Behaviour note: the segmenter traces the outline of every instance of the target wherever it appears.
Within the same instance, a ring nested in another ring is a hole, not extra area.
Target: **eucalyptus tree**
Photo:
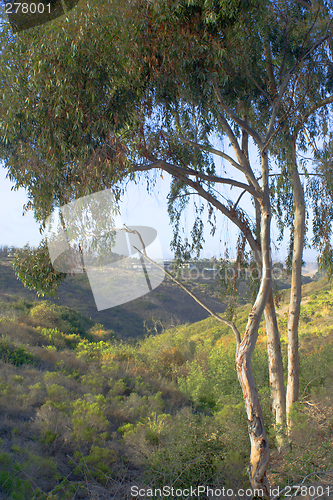
[[[163,80],[157,72],[159,82],[153,81],[154,65],[159,62],[154,54],[149,54],[153,45],[145,46],[141,39],[133,48],[129,35],[126,41],[117,39],[115,35],[120,25],[117,19],[87,7],[85,11],[79,12],[67,21],[65,33],[58,20],[52,27],[47,25],[31,33],[24,33],[8,44],[2,60],[8,64],[3,67],[3,93],[2,114],[9,118],[1,124],[2,145],[1,153],[10,176],[20,186],[27,187],[36,218],[42,223],[54,206],[65,203],[76,197],[117,183],[122,177],[131,176],[136,172],[162,168],[172,176],[171,194],[178,204],[178,194],[189,194],[190,189],[230,218],[262,252],[262,273],[260,289],[250,314],[248,324],[242,341],[237,337],[236,364],[245,399],[252,450],[251,457],[250,478],[254,488],[263,488],[265,496],[269,496],[265,469],[269,458],[269,449],[257,393],[251,370],[251,355],[254,349],[260,320],[271,286],[270,233],[271,216],[268,177],[268,156],[261,139],[257,137],[261,148],[262,180],[259,184],[227,118],[233,120],[236,116],[226,104],[220,92],[220,82],[216,78],[201,82],[185,67],[175,80],[169,72]],[[221,151],[221,156],[232,161],[233,168],[245,174],[247,183],[217,175],[209,155],[213,151],[197,150],[181,142],[180,131],[195,139],[203,140],[209,150],[208,134],[215,128],[227,134],[237,152],[237,161]],[[261,234],[258,240],[254,238],[249,223],[241,209],[221,202],[211,186],[219,183],[246,189],[257,201],[261,207]],[[192,90],[200,82],[200,94],[191,99],[188,92],[180,94],[182,73],[187,78]],[[193,231],[194,245],[201,246],[201,221],[199,211]],[[151,13],[142,18],[136,37],[149,35],[144,22],[151,22]],[[201,12],[189,11],[180,12],[190,29],[194,19]],[[255,133],[243,119],[236,126],[244,125],[243,144],[248,140],[244,133]],[[220,19],[226,29],[233,29],[229,13]],[[170,206],[171,219],[177,225],[178,215],[177,206]],[[233,24],[241,11],[240,4],[235,2]],[[193,120],[197,114],[200,121],[196,136],[193,127]],[[134,25],[123,19],[131,35]],[[182,46],[187,50],[187,32]],[[204,18],[198,22],[204,27]],[[174,247],[178,246],[179,240],[175,240]],[[195,23],[193,28],[200,33]],[[177,48],[181,47],[179,38]]]
[[[275,184],[274,190],[276,211],[282,236],[285,227],[289,226],[291,233],[291,241],[288,259],[292,273],[290,301],[288,319],[288,376],[286,408],[288,414],[292,405],[298,398],[299,378],[298,328],[301,298],[301,272],[307,207],[314,206],[314,243],[326,263],[329,257],[328,246],[320,244],[317,204],[319,193],[326,193],[325,200],[330,199],[330,186],[323,184],[323,174],[307,169],[307,162],[303,160],[301,153],[306,153],[313,145],[314,137],[326,137],[330,122],[330,106],[332,102],[332,23],[330,15],[329,4],[299,1],[284,3],[293,5],[297,8],[291,9],[287,17],[277,3],[272,8],[280,25],[280,35],[273,29],[268,30],[267,44],[265,50],[266,62],[271,68],[267,72],[269,84],[265,97],[268,101],[277,94],[282,82],[281,75],[281,65],[276,64],[277,58],[283,54],[282,64],[287,67],[290,63],[296,67],[291,79],[292,84],[277,107],[276,114],[281,134],[277,136],[278,144],[272,145],[271,152],[275,151],[281,174]],[[305,180],[308,185],[308,199],[306,204],[301,176],[305,176]],[[304,64],[298,66],[297,61],[301,54],[306,56]],[[313,189],[314,183],[322,189],[316,193]],[[289,46],[294,46],[298,51],[288,51]],[[329,241],[329,234],[324,240]]]
[[[227,114],[243,134],[241,149],[248,157],[248,133],[245,122],[250,122],[255,131],[271,137],[265,142],[271,153],[278,162],[278,181],[273,188],[276,196],[275,212],[283,230],[282,200],[287,200],[283,210],[286,215],[286,224],[292,229],[290,251],[292,278],[288,324],[288,375],[287,398],[285,403],[279,338],[272,292],[269,296],[265,311],[273,408],[278,425],[284,423],[286,405],[289,412],[291,406],[298,398],[299,371],[298,352],[298,327],[301,297],[301,272],[305,225],[305,204],[296,151],[305,151],[308,145],[308,130],[312,137],[327,133],[329,118],[328,107],[332,101],[330,85],[331,77],[331,63],[328,50],[331,46],[331,23],[327,8],[316,3],[311,10],[300,2],[268,2],[266,12],[260,24],[258,17],[254,26],[248,18],[243,26],[245,33],[242,44],[240,34],[219,25],[218,14],[204,5],[202,10],[205,16],[206,28],[193,21],[202,2],[193,2],[192,21],[185,25],[176,20],[181,28],[170,42],[170,23],[164,23],[162,14],[153,24],[145,24],[145,33],[153,32],[147,55],[156,88],[161,84],[161,94],[168,95],[162,85],[166,81],[166,67],[169,63],[170,73],[174,75],[175,60],[166,64],[161,55],[164,51],[170,59],[170,47],[183,47],[176,55],[180,56],[188,77],[185,84],[191,96],[196,96],[199,85],[204,109],[209,100],[205,86],[210,75],[213,82],[217,73],[223,85],[223,100],[244,119],[239,121],[232,113]],[[193,140],[184,137],[176,109],[170,111],[177,125],[178,139],[197,150],[218,153],[204,143],[197,140],[197,130],[188,130]],[[223,124],[218,133],[227,135],[240,163],[237,144]],[[248,241],[261,268],[260,249],[250,236]],[[255,236],[260,230],[260,204],[255,200],[257,226],[253,232]],[[174,3],[167,15],[177,13]],[[209,112],[214,108],[214,103],[208,103]],[[207,36],[207,23],[212,29]],[[245,238],[248,233],[244,227],[242,231]],[[257,144],[256,135],[250,134]],[[290,188],[287,196],[282,192]],[[247,47],[246,54],[243,49],[245,42]],[[212,83],[217,95],[219,90]],[[232,163],[225,154],[224,159]],[[208,120],[204,115],[205,127]],[[186,123],[191,122],[187,115]]]
[[[258,130],[264,130],[268,119],[273,127],[273,116],[276,121],[275,133],[272,137],[270,148],[271,155],[276,159],[278,166],[278,173],[272,174],[277,181],[271,184],[273,207],[282,235],[286,226],[291,229],[291,241],[288,260],[291,268],[292,276],[288,323],[288,377],[286,406],[288,414],[291,406],[298,398],[299,374],[298,345],[298,327],[301,298],[301,272],[305,230],[306,206],[313,206],[315,215],[313,228],[315,236],[313,241],[320,253],[322,262],[329,266],[331,257],[330,232],[323,238],[318,221],[319,214],[327,214],[326,226],[330,219],[329,203],[331,186],[326,165],[325,174],[318,172],[310,172],[303,160],[299,161],[300,154],[307,151],[315,137],[326,137],[330,123],[330,106],[332,102],[332,23],[329,3],[308,2],[270,2],[266,21],[258,35],[260,40],[258,46],[262,45],[262,57],[252,60],[246,54],[243,58],[243,63],[247,76],[261,93],[263,102],[257,101],[256,115],[252,117]],[[276,332],[277,326],[270,325],[271,320],[275,320],[275,312],[270,315],[266,314],[268,341],[270,330]],[[300,176],[305,176],[308,184],[308,204],[305,203],[303,187]],[[325,193],[326,207],[318,208],[318,200],[321,192]],[[271,351],[270,360],[274,359],[277,343]],[[313,188],[314,184],[322,189],[316,192]],[[265,104],[269,114],[265,118]],[[272,306],[268,301],[265,311]],[[316,150],[316,158],[321,157]],[[283,405],[279,405],[280,415]],[[267,349],[270,355],[270,342]]]
[[[173,248],[179,255],[184,247],[179,235],[179,217],[189,197],[198,194],[197,215],[192,232],[192,250],[200,250],[202,242],[202,212],[204,203],[233,222],[250,245],[261,273],[260,286],[242,339],[236,338],[236,367],[245,400],[251,448],[249,476],[253,487],[263,489],[265,497],[270,495],[265,470],[269,457],[269,449],[257,392],[251,370],[251,356],[255,347],[260,319],[265,309],[270,363],[270,377],[276,413],[283,420],[284,391],[279,340],[271,284],[272,267],[270,246],[271,194],[269,155],[277,156],[281,151],[279,140],[286,144],[286,139],[281,133],[286,118],[282,106],[287,106],[288,119],[294,120],[295,110],[288,107],[295,88],[294,77],[305,71],[311,54],[329,38],[326,24],[318,28],[312,15],[301,19],[304,28],[296,38],[297,15],[303,13],[301,5],[296,6],[291,36],[281,35],[280,17],[270,8],[276,4],[287,19],[291,2],[252,1],[174,2],[95,2],[89,5],[82,2],[67,18],[14,36],[4,29],[1,71],[3,100],[0,111],[1,156],[12,180],[27,188],[30,200],[27,208],[32,208],[41,226],[54,208],[85,194],[111,187],[119,197],[127,180],[147,179],[151,190],[155,186],[152,174],[163,170],[171,175],[169,214],[175,229]],[[252,224],[241,196],[236,203],[222,197],[218,186],[229,186],[248,193],[254,200],[256,223]],[[227,138],[233,149],[233,156],[211,144],[213,135]],[[260,172],[252,167],[249,149],[249,137],[256,144],[260,160]],[[45,265],[49,290],[62,277]],[[229,162],[231,175],[214,163],[213,154]],[[272,87],[271,74],[279,76],[277,88]],[[272,43],[278,35],[287,46]],[[25,267],[18,260],[17,267],[23,276]]]

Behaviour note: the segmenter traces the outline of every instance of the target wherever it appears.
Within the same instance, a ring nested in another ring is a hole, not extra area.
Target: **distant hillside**
[[[208,313],[177,285],[167,277],[161,285],[151,292],[126,304],[102,311],[97,311],[88,279],[86,275],[75,275],[67,278],[65,282],[58,288],[58,298],[46,298],[56,304],[68,306],[97,323],[101,323],[108,329],[112,330],[120,337],[125,339],[138,337],[142,336],[150,330],[156,333],[162,331],[162,326],[166,328],[173,325],[198,322],[208,317]],[[30,300],[45,300],[37,297],[36,293],[26,289],[21,282],[17,280],[8,257],[1,257],[0,262],[0,294],[12,295]],[[225,309],[225,304],[220,302],[217,288],[214,279],[198,279],[185,282],[191,289],[200,298],[213,310],[217,313],[222,313]],[[282,280],[277,281],[276,286],[278,290],[290,287],[290,278],[285,275]],[[243,283],[240,290],[241,297],[245,297],[249,288]],[[303,283],[311,282],[312,278],[304,276]],[[245,303],[249,298],[245,298],[241,302]]]
[[[96,322],[103,324],[107,329],[111,329],[123,338],[135,337],[144,335],[147,331],[145,322],[149,330],[155,326],[160,332],[161,328],[160,323],[165,327],[186,323],[192,323],[206,318],[210,315],[203,309],[188,295],[170,280],[166,278],[163,283],[150,293],[126,304],[102,311],[97,311],[87,276],[83,275],[69,276],[58,290],[58,298],[46,298],[58,305],[67,305]],[[33,292],[26,289],[21,282],[17,280],[8,258],[1,258],[0,263],[0,294],[14,295],[31,300],[42,300]],[[188,284],[202,299],[204,294],[205,303],[215,311],[219,313],[225,311],[225,306],[219,300],[213,281],[198,284],[194,282]]]
[[[302,274],[305,276],[314,276],[318,271],[318,265],[317,261],[309,261],[307,262],[306,262],[302,269]]]

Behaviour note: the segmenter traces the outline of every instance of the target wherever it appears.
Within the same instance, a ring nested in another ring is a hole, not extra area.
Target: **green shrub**
[[[178,382],[179,388],[190,396],[193,401],[204,407],[209,407],[214,408],[218,403],[219,398],[224,395],[233,394],[241,395],[239,384],[235,368],[235,350],[234,346],[225,347],[226,345],[217,343],[213,349],[206,345],[198,346],[195,357],[191,361],[187,361],[186,366],[178,371],[179,375]]]
[[[0,470],[0,489],[7,495],[10,500],[31,500],[32,498],[33,489],[31,484],[28,480],[24,480],[8,471]]]
[[[127,423],[117,429],[117,431],[121,434],[125,436],[125,435],[130,433],[134,431],[134,425],[130,423]]]
[[[61,349],[67,347],[74,349],[79,343],[83,339],[79,335],[75,334],[65,334],[61,332],[58,328],[44,328],[37,326],[36,328],[43,337],[44,337],[52,344],[56,347]]]
[[[52,433],[50,429],[43,429],[42,432],[40,440],[41,443],[44,444],[49,445],[54,442],[57,437],[57,434],[53,433]]]
[[[33,488],[30,481],[19,476],[23,467],[17,462],[8,453],[2,452],[0,455],[0,491],[6,494],[9,500],[30,500],[33,496]]]
[[[107,338],[110,339],[117,339],[117,335],[116,334],[113,330],[107,329],[102,325],[102,324],[98,323],[89,329],[87,333],[90,338],[91,336],[93,340],[102,340]]]
[[[178,414],[173,420],[168,415],[162,415],[148,419],[137,426],[136,431],[138,436],[143,429],[147,448],[142,450],[146,455],[145,481],[149,484],[153,483],[157,487],[162,487],[166,484],[171,484],[176,488],[187,488],[191,486],[206,484],[220,484],[225,482],[225,463],[227,450],[223,440],[223,428],[210,418],[203,416],[199,417],[189,413]],[[125,440],[135,446],[136,437],[135,433],[129,435]]]
[[[64,387],[57,384],[53,384],[46,387],[48,398],[45,404],[47,405],[51,405],[55,408],[64,411],[68,408],[69,404],[69,398],[68,391]]]
[[[7,362],[12,364],[18,366],[25,364],[33,364],[36,362],[37,358],[32,354],[28,351],[22,347],[16,347],[7,340],[0,340],[0,358]]]
[[[116,381],[115,382],[112,378],[109,382],[109,384],[111,387],[109,394],[112,396],[116,396],[125,394],[125,393],[130,391],[130,390],[123,378]]]
[[[86,399],[79,398],[71,404],[71,413],[73,429],[72,434],[75,440],[85,444],[86,445],[89,443],[98,444],[107,438],[108,434],[108,430],[110,425],[106,416],[105,417],[106,401],[105,396],[99,395],[93,396],[89,394],[85,396]]]
[[[78,358],[84,358],[89,361],[95,361],[99,360],[104,356],[110,354],[114,354],[115,350],[109,343],[102,341],[96,343],[94,342],[89,342],[85,339],[78,343],[76,350]]]
[[[154,395],[148,396],[141,396],[133,391],[126,399],[126,397],[119,401],[117,405],[117,410],[122,416],[125,420],[129,420],[133,423],[137,421],[140,417],[145,418],[153,412],[161,413],[164,410],[165,404],[162,398],[162,392],[159,392]]]
[[[74,473],[77,474],[81,474],[86,477],[88,472],[88,475],[104,484],[108,483],[109,479],[111,479],[111,465],[116,461],[118,457],[116,452],[112,449],[107,448],[103,448],[92,444],[89,454],[83,457],[80,452],[76,452],[74,456],[75,459],[79,459],[79,466],[75,468]]]
[[[75,334],[85,336],[87,336],[87,330],[94,325],[93,321],[83,316],[75,310],[65,306],[58,306],[49,301],[42,301],[31,307],[29,314],[30,318],[37,324],[46,328],[56,328],[62,332],[68,334]]]

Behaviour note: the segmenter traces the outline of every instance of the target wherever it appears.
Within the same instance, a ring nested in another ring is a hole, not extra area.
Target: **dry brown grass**
[[[44,337],[34,328],[21,321],[21,323],[18,319],[15,323],[11,322],[0,322],[0,336],[3,338],[7,338],[13,341],[18,345],[24,345],[38,346],[47,345],[48,343]]]

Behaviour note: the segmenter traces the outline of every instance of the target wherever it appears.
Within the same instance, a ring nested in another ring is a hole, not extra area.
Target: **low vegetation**
[[[235,340],[227,328],[211,318],[198,322],[165,329],[159,334],[148,332],[144,338],[123,341],[109,330],[65,306],[58,306],[48,301],[32,301],[8,295],[0,304],[0,437],[0,498],[15,500],[42,500],[133,498],[130,494],[131,485],[159,488],[168,485],[179,488],[202,485],[236,488],[249,486],[246,469],[250,448],[243,400],[234,368]],[[292,443],[282,454],[277,452],[270,408],[265,329],[262,324],[253,366],[272,450],[269,478],[272,485],[282,488],[289,484],[299,484],[306,475],[313,474],[307,481],[313,484],[324,479],[316,474],[333,469],[333,326],[332,321],[333,293],[325,280],[304,285],[300,329],[301,375],[301,398],[293,410],[293,430]],[[282,294],[278,311],[283,350],[286,356],[286,305]],[[249,306],[244,304],[237,309],[236,324],[242,331],[246,323]]]

